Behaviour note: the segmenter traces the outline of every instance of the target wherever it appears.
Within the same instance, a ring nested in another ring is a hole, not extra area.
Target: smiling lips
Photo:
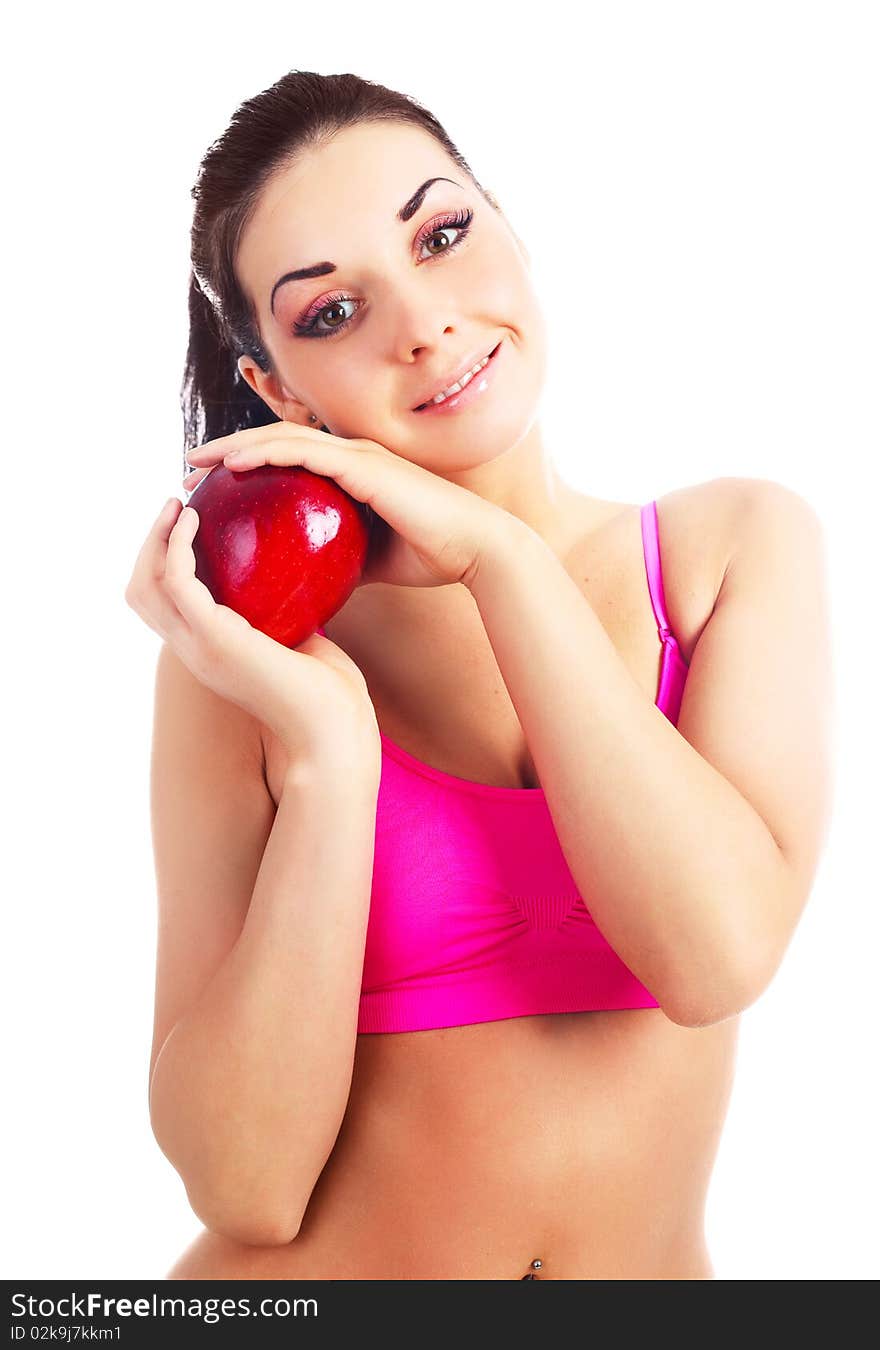
[[[484,356],[447,386],[437,391],[433,396],[416,406],[415,411],[420,411],[432,404],[438,404],[465,388],[472,378],[484,368],[497,350],[499,343],[490,353]]]

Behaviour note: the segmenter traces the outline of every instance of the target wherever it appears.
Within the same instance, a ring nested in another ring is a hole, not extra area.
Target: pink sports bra
[[[377,803],[374,863],[357,1033],[402,1032],[463,1025],[536,1014],[660,1006],[606,941],[588,912],[589,894],[581,897],[561,850],[543,790],[489,785],[453,776],[416,759],[382,734],[382,769]],[[656,705],[676,725],[688,667],[668,624],[660,563],[656,501],[641,508],[641,527],[649,594],[664,651]]]

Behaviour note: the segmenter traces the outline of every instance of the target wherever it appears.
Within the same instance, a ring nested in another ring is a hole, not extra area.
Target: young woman
[[[205,1228],[169,1272],[169,1279],[710,1279],[714,1273],[704,1236],[704,1204],[732,1085],[739,1017],[773,978],[810,891],[828,820],[831,683],[822,526],[804,498],[770,479],[716,478],[638,504],[594,498],[567,486],[553,466],[536,415],[545,374],[545,331],[523,243],[436,120],[414,100],[353,76],[292,72],[244,105],[202,162],[192,234],[191,337],[183,399],[191,490],[219,462],[245,473],[261,464],[300,465],[333,479],[375,512],[375,539],[361,583],[324,629],[289,651],[213,600],[194,574],[195,511],[169,501],[144,542],[125,599],[160,634],[152,770],[152,814],[160,913],[150,1103],[152,1127]]]

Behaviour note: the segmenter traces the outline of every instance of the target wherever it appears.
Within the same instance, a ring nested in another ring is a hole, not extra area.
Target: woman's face
[[[240,358],[241,373],[278,416],[307,425],[325,425],[335,436],[371,439],[438,473],[464,470],[495,458],[519,443],[533,424],[545,377],[546,349],[544,321],[532,284],[525,250],[499,211],[493,208],[428,133],[407,124],[385,123],[348,128],[323,147],[302,155],[294,166],[268,184],[240,240],[235,273],[253,305],[262,342],[278,374],[266,376],[249,356]],[[447,384],[467,365],[489,353],[500,342],[500,348],[485,372],[486,386],[456,411],[418,413],[415,406]],[[289,273],[330,261],[336,269],[324,275],[280,281]],[[427,179],[435,179],[415,209],[411,200]]]

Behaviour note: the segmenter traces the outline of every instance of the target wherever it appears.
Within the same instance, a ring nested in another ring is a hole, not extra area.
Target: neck
[[[544,447],[539,427],[535,424],[521,441],[494,459],[471,468],[441,473],[434,467],[432,471],[510,512],[533,529],[562,561],[585,535],[608,518],[610,508],[620,505],[577,492],[562,480]],[[420,618],[436,624],[438,614],[456,615],[458,623],[470,619],[482,625],[472,597],[464,586],[442,586],[431,588],[409,588],[376,583],[355,594],[387,619],[391,613],[411,627]]]
[[[493,460],[469,468],[442,474],[447,480],[465,487],[480,497],[497,505],[523,521],[558,552],[566,550],[570,543],[574,506],[589,507],[589,500],[573,490],[560,476],[544,446],[540,428],[536,422],[519,442]]]

